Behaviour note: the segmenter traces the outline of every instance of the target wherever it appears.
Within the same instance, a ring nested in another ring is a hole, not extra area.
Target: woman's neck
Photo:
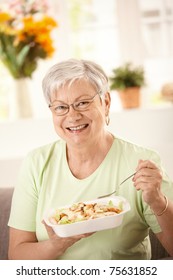
[[[70,169],[74,176],[81,179],[85,178],[93,173],[103,161],[111,147],[114,139],[112,135],[108,132],[102,139],[98,139],[98,141],[94,141],[88,145],[82,146],[84,147],[80,147],[74,148],[76,147],[70,147],[70,149],[67,145],[67,161]]]

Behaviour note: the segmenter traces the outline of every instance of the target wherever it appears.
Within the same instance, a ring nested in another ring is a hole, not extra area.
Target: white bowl
[[[58,224],[54,225],[48,219],[54,215],[57,209],[52,209],[45,214],[44,221],[45,221],[47,225],[51,226],[56,234],[61,237],[68,237],[81,234],[99,231],[114,228],[120,226],[122,222],[124,214],[130,210],[130,205],[127,200],[123,197],[119,196],[112,196],[106,198],[93,200],[83,202],[86,204],[94,203],[107,204],[111,200],[114,206],[118,206],[120,202],[122,203],[122,207],[123,211],[118,214],[116,212],[115,214],[110,216],[106,216],[98,218],[81,221],[69,224]],[[72,205],[67,205],[59,208],[67,208],[71,206]]]

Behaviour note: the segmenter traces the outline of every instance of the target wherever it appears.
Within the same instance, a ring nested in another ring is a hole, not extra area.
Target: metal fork
[[[119,184],[117,189],[111,193],[109,193],[109,194],[98,197],[98,199],[103,198],[110,196],[115,193],[116,193],[118,188],[125,182],[136,174],[138,172],[136,172],[132,174],[125,179]]]

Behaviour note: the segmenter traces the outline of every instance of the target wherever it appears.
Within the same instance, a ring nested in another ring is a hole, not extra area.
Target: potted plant
[[[132,63],[125,63],[125,64],[115,69],[113,69],[113,74],[110,78],[110,89],[113,90],[117,90],[119,94],[122,103],[122,107],[125,108],[136,108],[140,106],[140,102],[141,96],[140,90],[145,84],[145,79],[144,70],[142,66],[133,66]]]

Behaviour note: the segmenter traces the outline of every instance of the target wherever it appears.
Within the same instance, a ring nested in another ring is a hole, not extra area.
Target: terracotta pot
[[[140,102],[141,102],[140,98],[141,100],[140,88],[136,87],[131,87],[133,88],[128,88],[123,91],[120,91],[119,94],[121,100],[122,106],[125,109],[136,108],[140,107]]]
[[[173,102],[173,83],[168,83],[164,85],[163,86],[161,90],[161,92],[163,99],[165,99],[166,101],[170,101]]]

